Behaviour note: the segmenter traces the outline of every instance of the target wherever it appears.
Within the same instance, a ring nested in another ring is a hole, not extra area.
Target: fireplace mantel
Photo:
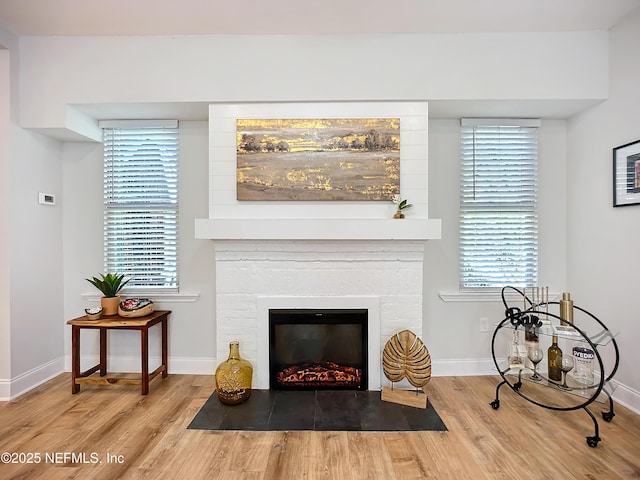
[[[241,218],[243,219],[195,219],[195,237],[199,239],[228,240],[428,240],[441,238],[441,220],[420,218],[390,219],[256,219]]]

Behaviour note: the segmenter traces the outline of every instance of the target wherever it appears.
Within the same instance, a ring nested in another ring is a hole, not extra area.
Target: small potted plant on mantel
[[[100,278],[94,277],[86,280],[102,292],[101,305],[103,308],[103,315],[114,315],[118,313],[118,307],[120,299],[118,293],[131,279],[124,280],[125,274],[114,274],[109,273],[105,274],[100,274]]]
[[[392,201],[396,206],[397,210],[393,218],[396,219],[401,219],[405,218],[403,211],[404,210],[411,207],[413,204],[409,204],[407,199],[402,199],[400,195],[398,194],[393,196]]]

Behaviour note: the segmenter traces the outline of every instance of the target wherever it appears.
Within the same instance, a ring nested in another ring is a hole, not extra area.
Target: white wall
[[[640,373],[635,352],[640,334],[640,311],[637,300],[638,294],[640,263],[639,247],[640,229],[640,205],[612,208],[612,148],[640,139],[640,122],[638,118],[640,107],[640,65],[635,57],[640,42],[640,11],[612,29],[610,37],[610,95],[606,102],[570,119],[568,129],[568,225],[568,283],[574,298],[607,323],[612,331],[619,332],[617,339],[622,353],[619,372],[616,379],[627,387],[618,389],[615,396],[630,403],[635,402],[635,408],[640,409],[637,398],[640,393]]]
[[[59,327],[59,320],[63,313],[63,291],[62,224],[64,200],[62,194],[62,143],[45,136],[16,127],[11,130],[17,147],[12,153],[10,198],[12,211],[10,223],[11,241],[11,350],[12,376],[28,374],[32,370],[51,363],[52,372],[62,366],[61,362],[63,355],[63,333]],[[39,192],[56,195],[56,205],[39,205],[38,200]]]
[[[21,38],[21,123],[26,128],[59,128],[68,124],[68,105],[94,103],[166,102],[238,102],[398,100],[531,100],[556,102],[605,99],[608,92],[608,44],[606,31],[585,32],[502,34],[315,36],[207,36],[185,37],[27,37]]]
[[[58,129],[68,126],[68,106],[78,104],[144,102],[246,102],[372,100],[482,100],[544,102],[600,101],[609,95],[609,42],[607,32],[533,33],[528,34],[281,37],[83,37],[22,37],[19,55],[21,127]],[[638,82],[638,67],[631,66],[639,29],[637,18],[613,31],[611,100],[568,122],[544,119],[541,131],[541,177],[540,220],[541,282],[555,289],[572,291],[577,300],[614,297],[613,292],[625,291],[623,307],[615,307],[619,319],[631,311],[632,292],[619,280],[634,280],[623,271],[632,254],[631,244],[638,227],[629,220],[637,207],[610,210],[610,164],[610,147],[638,138],[632,116],[638,93],[623,81]],[[475,363],[481,370],[489,364],[489,334],[479,334],[479,317],[502,318],[502,306],[491,302],[442,302],[437,293],[457,289],[457,178],[458,146],[456,121],[435,119],[430,122],[429,154],[429,217],[443,219],[443,240],[428,242],[426,250],[424,336],[434,358],[434,373],[453,371],[474,373]],[[15,256],[25,274],[15,284],[24,290],[27,278],[40,276],[55,283],[56,266],[64,265],[64,311],[34,324],[47,330],[50,320],[64,336],[64,353],[70,350],[64,320],[81,314],[88,301],[81,295],[91,287],[82,279],[102,269],[101,229],[100,145],[66,144],[62,153],[54,142],[42,146],[35,135],[21,135],[12,158],[49,172],[53,178],[43,188],[56,191],[63,185],[64,246],[54,251],[62,230],[53,226],[51,246],[37,244],[27,235],[15,239],[54,258],[53,265],[27,265],[20,252]],[[159,305],[172,310],[170,354],[172,371],[205,370],[214,364],[209,348],[214,346],[214,268],[212,262],[212,242],[193,240],[193,219],[207,217],[207,144],[206,123],[189,123],[181,157],[181,255],[183,288],[202,294],[196,302]],[[137,366],[138,340],[122,334],[112,345],[123,364]],[[24,344],[26,336],[19,334],[11,345],[21,366],[43,360]],[[621,376],[631,389],[640,390],[640,380],[624,365]],[[34,219],[41,211],[12,205],[12,215]],[[51,150],[50,164],[32,159],[41,146]],[[613,231],[625,236],[612,245],[604,233]],[[48,169],[61,167],[62,154],[63,181]],[[24,183],[15,187],[33,191],[33,183]],[[637,334],[622,320],[625,334]],[[95,353],[95,342],[88,341],[88,354]],[[603,310],[604,305],[593,305],[593,311]],[[23,312],[28,326],[31,312]],[[14,298],[26,299],[26,290]],[[16,317],[11,327],[24,321]],[[63,251],[64,264],[57,263]]]
[[[437,293],[456,291],[458,286],[457,239],[459,134],[459,120],[432,119],[429,126],[430,174],[429,195],[430,217],[443,218],[443,239],[427,241],[425,250],[423,339],[432,353],[434,375],[491,373],[490,333],[480,333],[479,317],[487,317],[495,321],[503,319],[503,306],[498,302],[443,302]],[[173,371],[205,371],[208,365],[215,365],[215,275],[213,257],[213,241],[193,239],[193,218],[207,217],[208,165],[207,126],[205,122],[181,122],[181,170],[180,253],[182,262],[181,283],[185,291],[200,291],[201,297],[196,303],[160,305],[174,311],[170,325],[170,352]],[[102,150],[100,145],[82,144],[65,144],[65,283],[66,289],[65,318],[81,315],[83,308],[90,305],[79,294],[92,290],[83,279],[102,269],[102,190],[94,185],[101,185],[102,171]],[[558,292],[566,286],[566,270],[565,266],[566,236],[564,222],[566,166],[565,120],[544,120],[540,132],[540,270],[541,282]],[[117,346],[112,340],[112,355],[124,357],[119,365],[132,370],[137,369],[138,338],[122,335]],[[97,355],[97,339],[83,344],[83,353]],[[69,337],[67,333],[65,351],[70,352]],[[175,360],[183,362],[176,370]]]
[[[306,219],[310,220],[331,219],[390,219],[395,207],[391,202],[362,201],[302,202],[280,201],[238,201],[236,195],[236,118],[344,118],[357,117],[380,118],[398,118],[400,127],[400,186],[402,197],[409,199],[413,206],[410,211],[410,218],[429,219],[427,190],[428,176],[428,102],[386,102],[246,103],[242,104],[213,104],[209,109],[210,144],[209,149],[209,218],[234,219]],[[290,232],[282,231],[282,238],[296,238],[284,236]]]
[[[11,376],[10,359],[10,276],[10,257],[9,224],[10,212],[9,203],[10,197],[9,193],[10,185],[10,157],[9,140],[10,118],[10,51],[6,49],[0,49],[0,399],[9,394],[3,390],[8,388],[6,383]]]
[[[480,332],[480,317],[487,317],[491,324],[504,319],[504,307],[500,301],[468,301],[468,297],[455,296],[458,289],[458,225],[459,203],[459,120],[443,119],[431,119],[429,131],[429,176],[432,180],[429,184],[430,216],[442,219],[442,241],[429,241],[425,251],[424,340],[432,355],[433,375],[474,374],[487,374],[495,369],[491,360],[491,332]],[[559,292],[566,288],[566,231],[564,223],[566,216],[566,120],[542,120],[539,132],[539,284],[549,286],[551,291]],[[452,294],[453,298],[445,303],[439,293]]]
[[[197,301],[175,295],[171,300],[156,299],[156,308],[172,310],[169,322],[169,339],[170,373],[213,373],[215,369],[215,330],[214,263],[213,242],[195,239],[194,218],[208,216],[208,127],[206,122],[182,121],[180,125],[179,182],[179,271],[180,291],[186,293],[201,293]],[[103,216],[103,152],[101,144],[78,143],[66,143],[64,154],[64,194],[65,198],[64,233],[64,320],[84,315],[84,308],[96,305],[96,301],[82,295],[86,293],[98,293],[85,279],[104,271],[102,242]],[[139,371],[139,335],[129,332],[109,332],[110,367],[114,370]],[[82,343],[83,369],[96,363],[98,351],[97,335],[83,331]],[[151,329],[150,334],[150,350],[153,361],[159,362],[159,329]],[[71,350],[69,326],[64,328],[64,351],[68,354]],[[70,356],[65,367],[70,369]]]
[[[5,200],[0,215],[0,226],[2,230],[0,265],[2,269],[0,323],[0,348],[0,399],[14,397],[59,373],[63,366],[63,343],[60,325],[63,298],[61,246],[62,232],[62,204],[47,208],[38,204],[38,192],[53,193],[61,200],[61,142],[23,129],[18,124],[20,80],[19,73],[19,39],[5,31],[0,30],[0,42],[9,49],[2,56],[3,119],[0,123],[2,146],[0,157],[0,167],[5,185],[2,189]],[[6,101],[7,88],[11,98]]]

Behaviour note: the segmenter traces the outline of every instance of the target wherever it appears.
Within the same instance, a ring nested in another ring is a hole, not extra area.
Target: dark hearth
[[[379,391],[325,390],[315,391],[254,390],[249,400],[243,404],[231,406],[221,404],[214,392],[187,428],[207,430],[283,431],[309,430],[319,431],[447,431],[447,428],[429,401],[426,409],[415,408],[382,401]]]
[[[269,310],[270,332],[270,389],[352,389],[367,390],[368,313],[366,309],[280,309]]]

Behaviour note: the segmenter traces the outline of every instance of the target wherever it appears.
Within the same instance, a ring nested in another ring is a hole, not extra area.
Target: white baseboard
[[[640,414],[640,392],[632,389],[618,382],[614,379],[610,381],[615,387],[612,397],[616,402],[637,414]]]
[[[11,381],[8,379],[0,379],[0,401],[8,401],[11,399],[10,396]]]
[[[217,367],[217,363],[215,358],[207,357],[196,358],[172,357],[169,360],[169,373],[180,374],[214,375]]]
[[[0,401],[5,401],[12,400],[55,377],[64,372],[64,357],[60,357],[49,362],[39,366],[27,372],[9,380],[0,380]]]
[[[168,362],[168,368],[169,374],[214,374],[217,366],[215,358],[207,357],[169,357]],[[140,356],[108,356],[107,359],[108,370],[114,372],[122,372],[133,373],[140,372],[141,366]],[[99,363],[99,355],[87,355],[81,357],[81,370],[85,370]],[[161,364],[161,360],[160,356],[149,356],[149,370],[152,371]],[[65,355],[65,372],[71,372],[71,355]]]
[[[435,360],[432,359],[432,377],[443,376],[474,376],[495,375],[499,374],[492,359],[463,359]]]
[[[449,360],[432,361],[432,376],[471,376],[498,375],[498,372],[492,359],[453,359]],[[632,389],[620,383],[614,379],[610,382],[614,385],[612,398],[617,403],[629,409],[635,413],[640,415],[640,392]]]

